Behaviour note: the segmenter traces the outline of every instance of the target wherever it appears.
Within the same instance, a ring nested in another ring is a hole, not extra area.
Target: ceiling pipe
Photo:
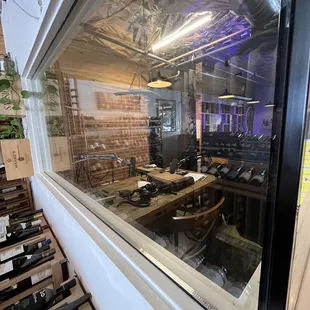
[[[177,66],[182,66],[189,63],[193,63],[198,61],[201,60],[207,56],[208,56],[215,53],[225,50],[240,44],[244,42],[242,41],[238,41],[231,44],[220,48],[215,50],[213,50],[207,53],[197,57],[183,62],[178,64]]]
[[[233,64],[230,62],[229,61],[228,65],[239,70],[247,73],[264,80],[270,82],[270,81],[262,76],[259,75],[253,72],[238,66]],[[225,61],[219,58],[209,55],[206,56],[209,57],[217,61],[224,63],[226,63]]]
[[[227,74],[238,78],[239,78],[243,79],[247,81],[250,81],[254,83],[266,86],[272,86],[269,84],[270,85],[266,85],[266,84],[249,78],[245,77],[244,77],[241,75],[237,75],[228,71],[222,70],[217,68],[213,68],[214,70],[224,73],[226,76]]]
[[[100,38],[104,40],[108,41],[119,46],[123,47],[127,49],[146,56],[150,58],[161,62],[166,64],[170,66],[176,67],[176,65],[175,64],[160,57],[142,50],[126,44],[116,39],[110,37],[104,34],[96,32],[93,27],[87,26],[88,25],[84,26],[84,29],[87,33]]]
[[[178,56],[167,61],[172,62],[174,61],[190,55],[201,50],[212,46],[215,44],[220,43],[228,39],[244,32],[250,29],[251,28],[244,28],[244,29],[223,37],[221,38],[204,45],[199,47],[195,49]],[[153,70],[161,67],[165,65],[165,63],[161,63],[163,64],[159,64],[154,66],[149,70]]]

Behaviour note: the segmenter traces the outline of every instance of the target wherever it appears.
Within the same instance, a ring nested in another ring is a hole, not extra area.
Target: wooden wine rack
[[[8,280],[4,280],[0,282],[0,291],[1,291],[39,273],[51,269],[51,276],[40,282],[32,286],[28,289],[5,301],[0,304],[0,310],[4,309],[9,306],[16,303],[31,294],[41,290],[47,287],[56,288],[68,279],[69,274],[68,267],[68,263],[57,241],[43,216],[39,218],[42,221],[41,226],[43,233],[2,249],[0,249],[0,254],[14,247],[25,244],[34,244],[49,239],[51,240],[50,249],[54,248],[56,252],[53,260],[42,260],[38,265],[24,273]],[[56,309],[65,304],[70,303],[83,296],[84,295],[84,291],[78,279],[75,287],[70,290],[71,295],[59,302],[50,309]],[[93,309],[89,302],[78,308],[81,310],[86,310]]]
[[[32,198],[31,187],[28,179],[20,179],[11,181],[4,180],[0,181],[0,190],[2,190],[14,187],[21,187],[23,188],[5,193],[0,193],[0,211],[0,216],[4,216],[7,214],[11,214],[18,213],[26,211],[33,210],[33,202]],[[17,198],[13,196],[18,195]],[[14,197],[11,200],[10,197]]]

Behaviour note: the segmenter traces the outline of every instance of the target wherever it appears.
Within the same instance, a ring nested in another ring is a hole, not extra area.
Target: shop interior
[[[240,297],[261,261],[265,215],[272,124],[275,117],[273,110],[277,47],[279,1],[265,1],[258,4],[254,1],[206,1],[182,0],[136,1],[112,0],[104,2],[81,28],[54,64],[46,72],[43,78],[45,116],[51,156],[52,170],[73,184],[100,204],[149,237],[164,248],[237,298]]]

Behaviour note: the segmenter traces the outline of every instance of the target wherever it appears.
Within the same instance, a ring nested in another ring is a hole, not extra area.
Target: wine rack
[[[267,136],[260,135],[246,136],[242,133],[232,132],[204,132],[202,135],[202,142],[201,151],[208,153],[212,156],[219,157],[228,158],[236,160],[245,160],[253,162],[262,162],[266,163],[269,162],[271,138]]]
[[[48,258],[43,259],[31,269],[15,277],[0,282],[0,293],[9,288],[26,279],[31,278],[35,283],[28,288],[12,297],[2,302],[0,300],[0,309],[4,309],[14,304],[30,295],[46,288],[55,289],[61,286],[63,282],[67,281],[72,274],[76,274],[71,269],[68,261],[65,257],[55,237],[49,227],[43,215],[37,219],[41,219],[41,224],[42,234],[32,237],[10,246],[0,249],[0,255],[5,252],[18,246],[26,244],[36,244],[45,240],[51,239],[50,248],[56,250],[53,260],[47,260]],[[77,283],[74,287],[70,289],[70,295],[58,302],[52,307],[48,309],[57,309],[61,306],[68,304],[84,296],[85,292],[77,276],[75,275]],[[94,308],[89,301],[78,308],[81,310],[87,310],[94,309]]]
[[[33,210],[33,204],[30,184],[28,179],[22,179],[10,181],[4,179],[0,181],[0,217],[8,213],[12,214],[26,211]]]

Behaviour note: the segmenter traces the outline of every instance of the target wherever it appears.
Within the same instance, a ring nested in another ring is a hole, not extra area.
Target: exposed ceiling
[[[187,62],[194,61],[199,57],[199,62],[213,62],[216,58],[226,62],[233,57],[248,58],[251,51],[257,50],[262,59],[259,70],[269,66],[270,62],[274,61],[273,54],[268,53],[276,48],[278,25],[278,14],[280,7],[280,0],[207,0],[203,1],[193,0],[110,0],[104,2],[88,21],[84,28],[72,42],[71,47],[77,48],[79,44],[84,46],[90,43],[104,55],[111,55],[125,58],[131,62],[140,64],[140,70],[153,67],[162,63],[145,55],[151,53],[166,60],[177,59],[172,61],[177,65]],[[151,50],[152,45],[170,34],[187,22],[193,20],[204,11],[211,15],[211,20],[199,29],[175,41],[167,47],[155,52]],[[131,47],[138,48],[146,53],[143,55],[104,39],[104,35]],[[191,51],[205,45],[209,46],[191,54]],[[219,39],[223,40],[215,44],[211,43]],[[200,56],[210,52],[210,56]],[[183,57],[184,52],[190,54]],[[222,39],[229,36],[227,40]]]

